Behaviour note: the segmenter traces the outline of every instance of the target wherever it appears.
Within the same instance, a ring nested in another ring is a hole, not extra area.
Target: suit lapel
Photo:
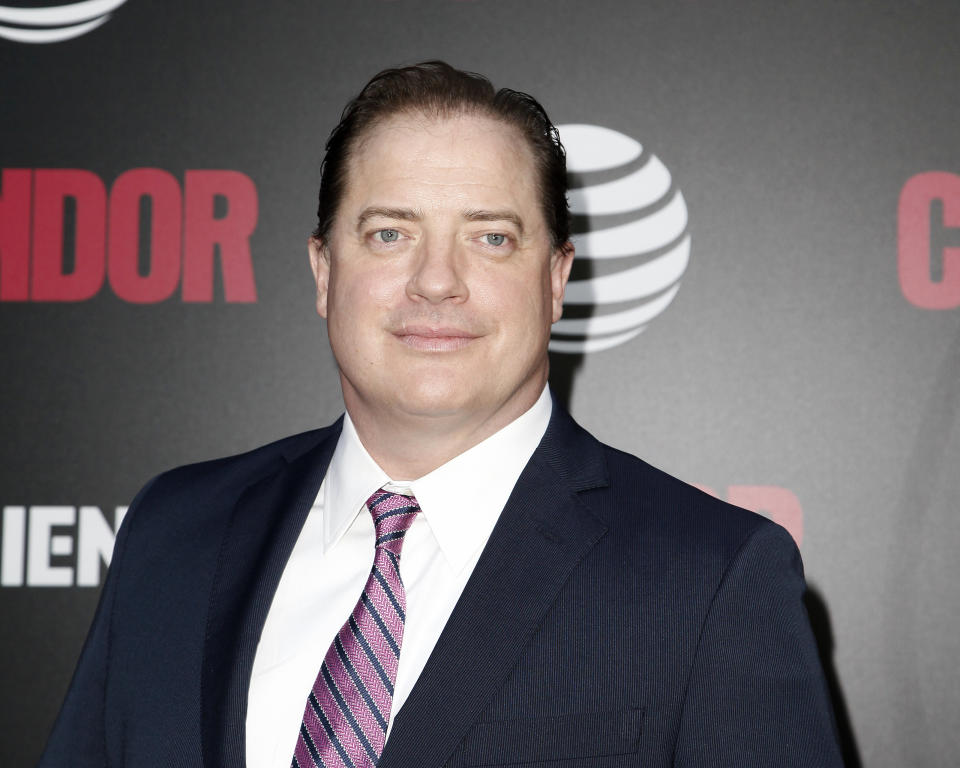
[[[202,740],[204,764],[208,766],[243,766],[245,762],[245,724],[249,681],[256,649],[269,608],[286,563],[313,503],[332,456],[340,430],[339,421],[310,449],[297,455],[277,457],[274,469],[244,489],[235,505],[223,538],[210,600],[201,674]]]
[[[378,768],[391,768],[414,765],[431,768],[443,765],[507,676],[575,567],[607,530],[576,496],[578,491],[607,484],[601,446],[573,422],[556,402],[554,412],[545,437],[519,479],[460,598],[412,692],[397,715]]]

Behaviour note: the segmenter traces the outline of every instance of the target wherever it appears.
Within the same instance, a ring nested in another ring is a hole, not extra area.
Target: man
[[[379,74],[348,107],[329,141],[321,179],[319,225],[309,244],[319,314],[326,318],[347,411],[341,422],[239,456],[174,470],[154,480],[138,495],[120,533],[100,607],[42,766],[548,766],[831,766],[840,764],[825,687],[801,599],[804,588],[798,552],[783,529],[751,513],[732,508],[590,437],[549,396],[547,347],[550,325],[559,318],[571,263],[563,149],[542,107],[525,94],[494,90],[486,79],[435,62]]]

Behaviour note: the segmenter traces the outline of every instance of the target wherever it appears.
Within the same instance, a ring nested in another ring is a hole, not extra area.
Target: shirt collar
[[[486,542],[520,475],[545,433],[553,409],[549,390],[546,386],[538,399],[530,409],[496,433],[417,480],[397,483],[412,490],[444,556],[456,571],[460,571]],[[346,413],[341,434],[324,483],[324,549],[328,550],[344,535],[369,497],[378,489],[394,481],[376,463],[363,446],[350,417]]]
[[[375,462],[361,443],[349,414],[345,414],[341,434],[330,463],[323,485],[323,539],[324,551],[328,551],[342,537],[372,494],[390,481],[389,476]]]

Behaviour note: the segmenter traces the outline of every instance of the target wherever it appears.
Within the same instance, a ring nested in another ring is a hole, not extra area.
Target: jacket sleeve
[[[685,694],[674,763],[677,768],[784,767],[833,768],[842,764],[828,692],[803,600],[805,585],[799,551],[788,533],[778,525],[764,523],[749,536],[729,564],[717,590],[702,628]]]
[[[127,539],[135,517],[135,511],[151,486],[152,480],[137,496],[131,505],[118,532],[105,582],[96,611],[69,688],[37,768],[103,768],[109,764],[106,745],[106,713],[105,708],[110,655],[110,640],[114,599],[121,576]]]

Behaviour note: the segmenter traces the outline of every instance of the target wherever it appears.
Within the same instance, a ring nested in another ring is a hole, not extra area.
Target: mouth
[[[394,336],[402,343],[412,349],[425,352],[453,352],[467,347],[480,336],[462,329],[452,327],[406,326],[394,332]]]

